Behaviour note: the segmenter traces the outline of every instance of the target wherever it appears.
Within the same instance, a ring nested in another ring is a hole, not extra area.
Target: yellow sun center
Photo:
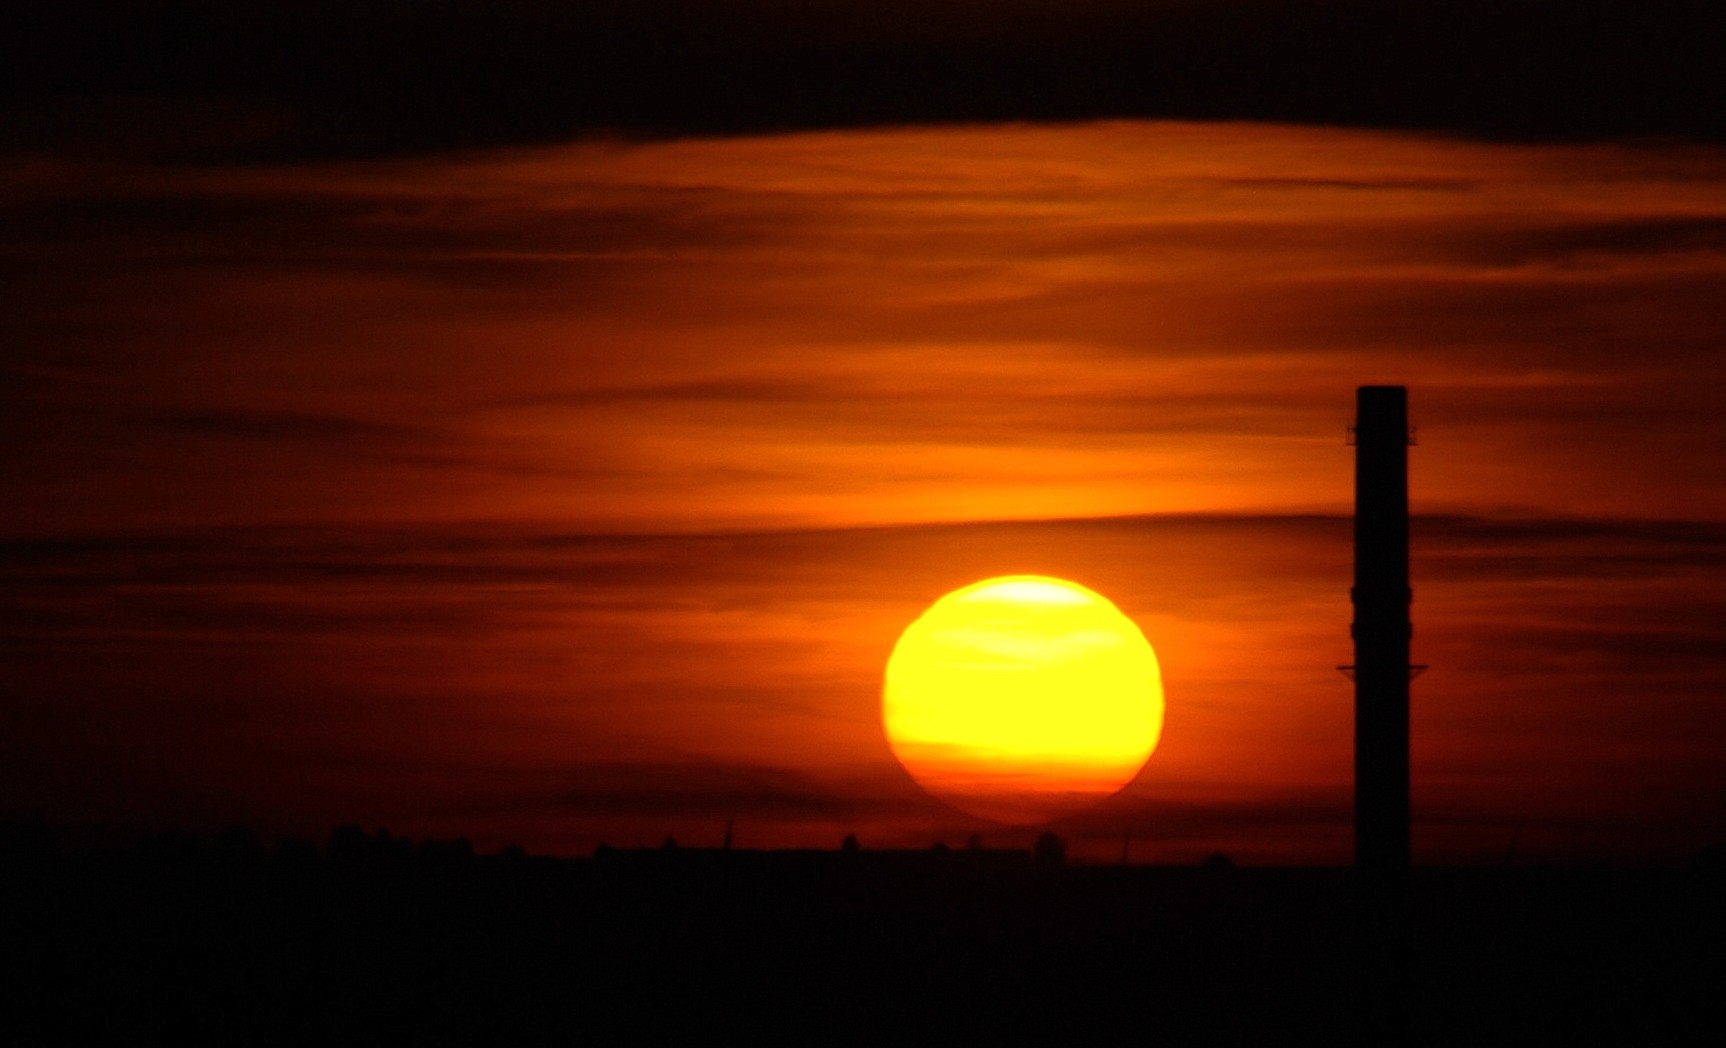
[[[1011,576],[981,581],[943,596],[904,631],[887,663],[883,703],[883,723],[894,755],[924,789],[968,813],[1003,822],[1028,824],[1088,805],[1118,791],[1136,775],[1155,748],[1161,731],[1164,705],[1159,667],[1152,649],[1136,625],[1103,596],[1073,582],[1041,576]]]

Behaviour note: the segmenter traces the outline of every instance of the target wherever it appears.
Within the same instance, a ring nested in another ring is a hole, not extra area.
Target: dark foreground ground
[[[0,901],[0,969],[14,1032],[36,1015],[56,1041],[191,1044],[437,1043],[1180,1044],[1387,1043],[1360,991],[1363,976],[1384,975],[1384,962],[1362,957],[1347,871],[1319,869],[1058,868],[1009,852],[887,853],[614,852],[582,862],[430,851],[323,858],[309,850],[280,854],[183,846],[108,854],[11,856]],[[1664,871],[1421,870],[1414,885],[1408,1030],[1413,1044],[1714,1043],[1721,1031],[1726,983],[1726,877],[1702,868]]]

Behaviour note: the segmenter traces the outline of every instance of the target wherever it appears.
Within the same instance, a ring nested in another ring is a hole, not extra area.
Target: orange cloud
[[[1681,516],[1718,513],[1711,486],[1679,479],[1719,472],[1704,382],[1724,331],[1715,307],[1726,215],[1718,151],[1682,148],[1492,146],[1409,136],[1248,125],[1104,124],[815,134],[649,144],[595,143],[543,150],[362,164],[241,169],[45,168],[14,180],[13,210],[35,216],[14,252],[33,264],[12,304],[23,350],[13,360],[15,425],[33,437],[26,530],[128,512],[164,521],[532,518],[586,528],[683,528],[1268,508],[1339,508],[1343,463],[1317,451],[1337,434],[1354,383],[1397,380],[1417,386],[1417,421],[1451,450],[1419,477],[1428,503]]]
[[[1144,834],[1174,857],[1219,847],[1281,859],[1345,856],[1348,729],[1346,610],[1349,395],[1363,382],[1407,382],[1422,442],[1414,457],[1414,502],[1435,518],[1417,544],[1418,646],[1436,669],[1418,685],[1416,760],[1450,857],[1497,852],[1509,824],[1545,820],[1554,850],[1586,847],[1588,814],[1605,810],[1619,848],[1678,849],[1716,831],[1701,796],[1715,786],[1717,633],[1708,627],[1724,499],[1718,409],[1726,155],[1693,147],[1492,145],[1413,136],[1267,126],[1125,124],[947,128],[564,147],[364,163],[256,167],[22,165],[0,193],[15,228],[4,424],[12,567],[9,738],[33,740],[9,771],[8,803],[119,819],[118,810],[452,827],[482,798],[495,832],[578,849],[622,830],[577,803],[601,794],[586,767],[634,768],[608,797],[660,797],[660,827],[718,814],[696,769],[683,790],[664,768],[766,769],[773,789],[726,788],[744,820],[754,796],[778,840],[820,843],[855,825],[901,840],[958,825],[896,775],[875,722],[881,664],[899,628],[940,592],[995,574],[1053,573],[1099,589],[1139,621],[1163,658],[1171,703],[1163,746],[1140,782],[1076,831]],[[1643,779],[1668,808],[1607,800],[1607,779]],[[776,798],[787,781],[834,800],[795,816]]]

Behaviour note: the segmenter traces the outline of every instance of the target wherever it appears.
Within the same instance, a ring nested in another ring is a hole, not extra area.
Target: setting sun
[[[1157,657],[1137,626],[1104,597],[1074,582],[1039,576],[1010,576],[979,581],[941,597],[903,632],[887,664],[883,704],[884,728],[895,755],[921,787],[967,813],[1007,823],[1037,822],[1088,805],[1120,790],[1135,776],[1157,745],[1162,725],[1164,701]]]

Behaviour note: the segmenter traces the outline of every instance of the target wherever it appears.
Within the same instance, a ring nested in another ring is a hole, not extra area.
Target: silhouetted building
[[[1045,868],[1059,868],[1066,862],[1066,846],[1064,841],[1054,833],[1046,831],[1037,838],[1032,849],[1033,862],[1038,866]]]

